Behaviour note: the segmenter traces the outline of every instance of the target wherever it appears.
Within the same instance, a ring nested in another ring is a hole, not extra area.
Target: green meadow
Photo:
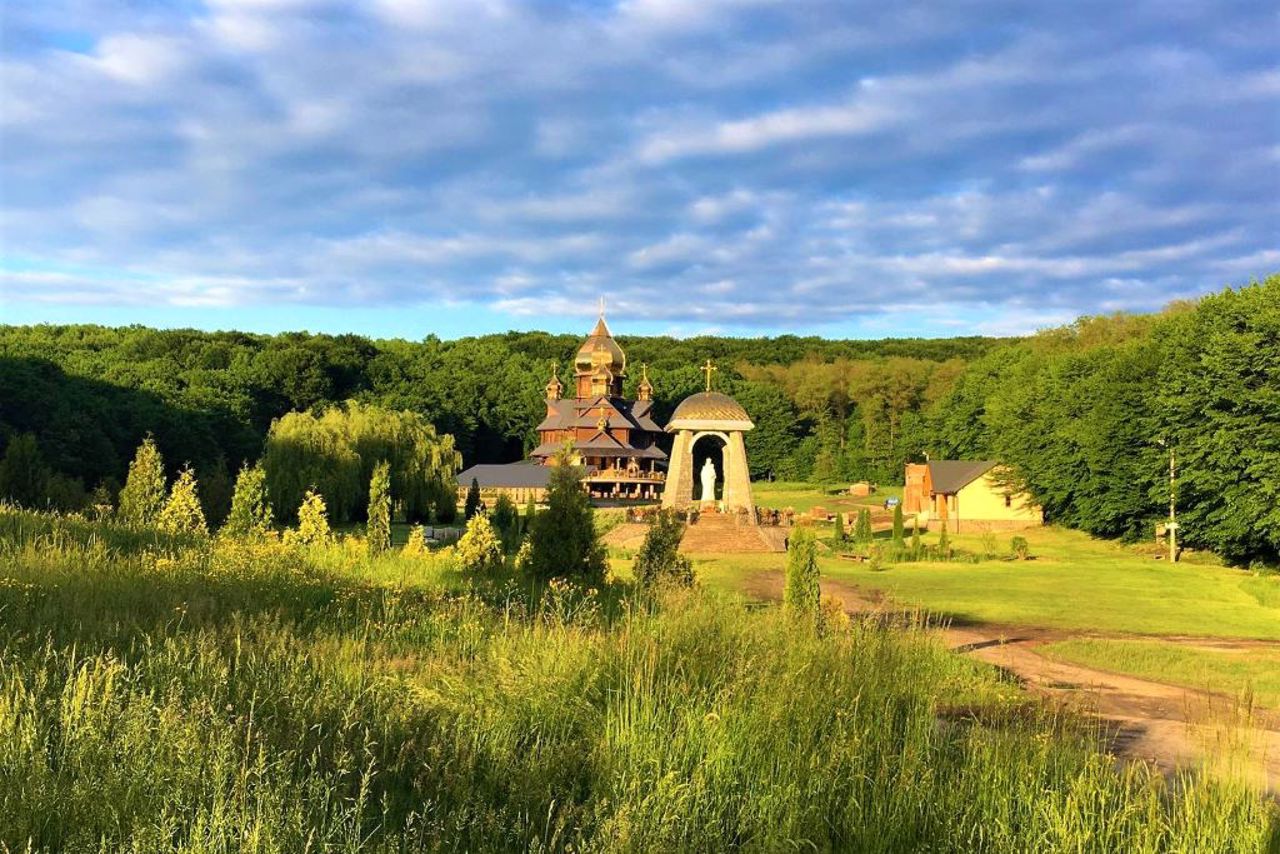
[[[826,851],[1258,851],[1277,840],[1276,811],[1245,785],[1186,772],[1166,779],[1139,763],[1119,766],[1101,750],[1089,722],[1038,708],[992,670],[947,652],[930,632],[831,617],[819,629],[708,586],[692,591],[642,597],[623,580],[590,590],[559,583],[537,587],[508,570],[479,578],[461,573],[448,551],[411,557],[397,549],[373,558],[354,537],[327,547],[173,536],[3,509],[0,513],[0,851]]]

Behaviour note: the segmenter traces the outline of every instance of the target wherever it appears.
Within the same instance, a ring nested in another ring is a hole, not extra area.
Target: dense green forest
[[[838,482],[850,480],[901,481],[903,462],[936,457],[990,457],[1006,460],[1054,520],[1105,536],[1144,537],[1168,505],[1167,446],[1179,456],[1184,541],[1240,561],[1280,559],[1280,276],[1149,315],[1096,316],[1024,339],[967,338],[830,341],[818,338],[619,337],[632,366],[647,363],[660,422],[684,396],[702,388],[699,366],[709,356],[721,366],[717,387],[739,398],[757,423],[747,442],[753,477]],[[440,434],[451,435],[465,465],[519,459],[532,444],[551,363],[559,364],[562,378],[582,337],[534,332],[415,342],[297,333],[275,335],[85,326],[0,327],[0,440],[23,460],[36,456],[48,475],[38,479],[45,503],[75,508],[97,485],[116,492],[140,438],[152,432],[172,473],[191,462],[206,490],[229,496],[229,482],[243,462],[260,458],[272,423],[292,412],[317,411],[347,400],[420,414]],[[35,448],[12,441],[34,433]],[[627,392],[631,394],[640,372],[632,370]]]

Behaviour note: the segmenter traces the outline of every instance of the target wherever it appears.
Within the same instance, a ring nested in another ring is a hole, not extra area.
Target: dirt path
[[[1221,765],[1224,757],[1234,757],[1249,770],[1234,769],[1257,779],[1273,796],[1280,797],[1280,713],[1256,709],[1247,721],[1232,699],[1211,693],[1054,660],[1035,652],[1039,645],[1072,637],[1101,635],[1018,626],[977,624],[939,627],[949,648],[1001,668],[1029,691],[1068,708],[1098,717],[1108,724],[1108,749],[1119,757],[1147,760],[1166,773],[1179,768]],[[832,579],[822,581],[822,593],[838,597],[849,612],[893,617],[902,613],[880,596]],[[768,601],[780,599],[783,582],[781,571],[758,572],[746,580],[745,593]],[[1273,643],[1180,637],[1174,641],[1222,649],[1275,648]]]

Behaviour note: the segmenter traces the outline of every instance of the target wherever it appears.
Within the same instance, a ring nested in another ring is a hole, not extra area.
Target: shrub
[[[844,514],[841,510],[836,510],[835,517],[833,535],[834,542],[838,545],[844,543],[847,538],[844,526]]]
[[[805,527],[797,527],[790,538],[784,590],[784,608],[795,616],[817,620],[820,594],[816,542],[813,532]]]
[[[912,560],[918,560],[921,553],[921,542],[919,524],[918,519],[913,519],[913,526],[910,550],[910,555]]]
[[[162,531],[172,534],[190,534],[205,535],[208,531],[203,509],[199,499],[197,482],[194,471],[189,465],[179,475],[173,484],[169,495],[158,517],[157,525]]]
[[[663,510],[655,516],[648,530],[635,562],[634,571],[637,581],[643,589],[663,585],[690,587],[694,581],[692,563],[688,557],[679,553],[678,549],[684,534],[684,523],[674,510]]]
[[[892,541],[895,546],[901,546],[905,544],[904,533],[904,519],[902,505],[900,501],[899,503],[894,505],[892,537]]]
[[[941,528],[938,543],[938,548],[941,560],[949,560],[952,555],[948,527],[945,520],[940,520],[940,526]]]
[[[391,549],[391,485],[390,466],[385,460],[375,464],[370,483],[366,536],[368,550],[371,555],[377,555]]]
[[[1025,537],[1018,535],[1011,538],[1011,552],[1014,557],[1020,560],[1028,560],[1030,557],[1030,551],[1028,542]]]
[[[456,552],[460,569],[465,572],[482,575],[495,573],[501,569],[503,562],[503,549],[500,541],[488,516],[483,513],[477,513],[468,521],[465,532],[457,543]]]

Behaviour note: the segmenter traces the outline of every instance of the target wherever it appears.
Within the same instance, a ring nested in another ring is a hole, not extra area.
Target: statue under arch
[[[723,508],[726,512],[755,511],[743,434],[755,426],[743,407],[731,397],[722,393],[707,390],[690,396],[678,405],[665,430],[675,435],[662,502],[664,507],[682,510],[694,507],[706,510]],[[699,473],[700,487],[696,500],[694,494],[694,445],[705,437],[714,437],[722,443],[723,488],[720,503],[715,500],[715,465],[708,459]]]

